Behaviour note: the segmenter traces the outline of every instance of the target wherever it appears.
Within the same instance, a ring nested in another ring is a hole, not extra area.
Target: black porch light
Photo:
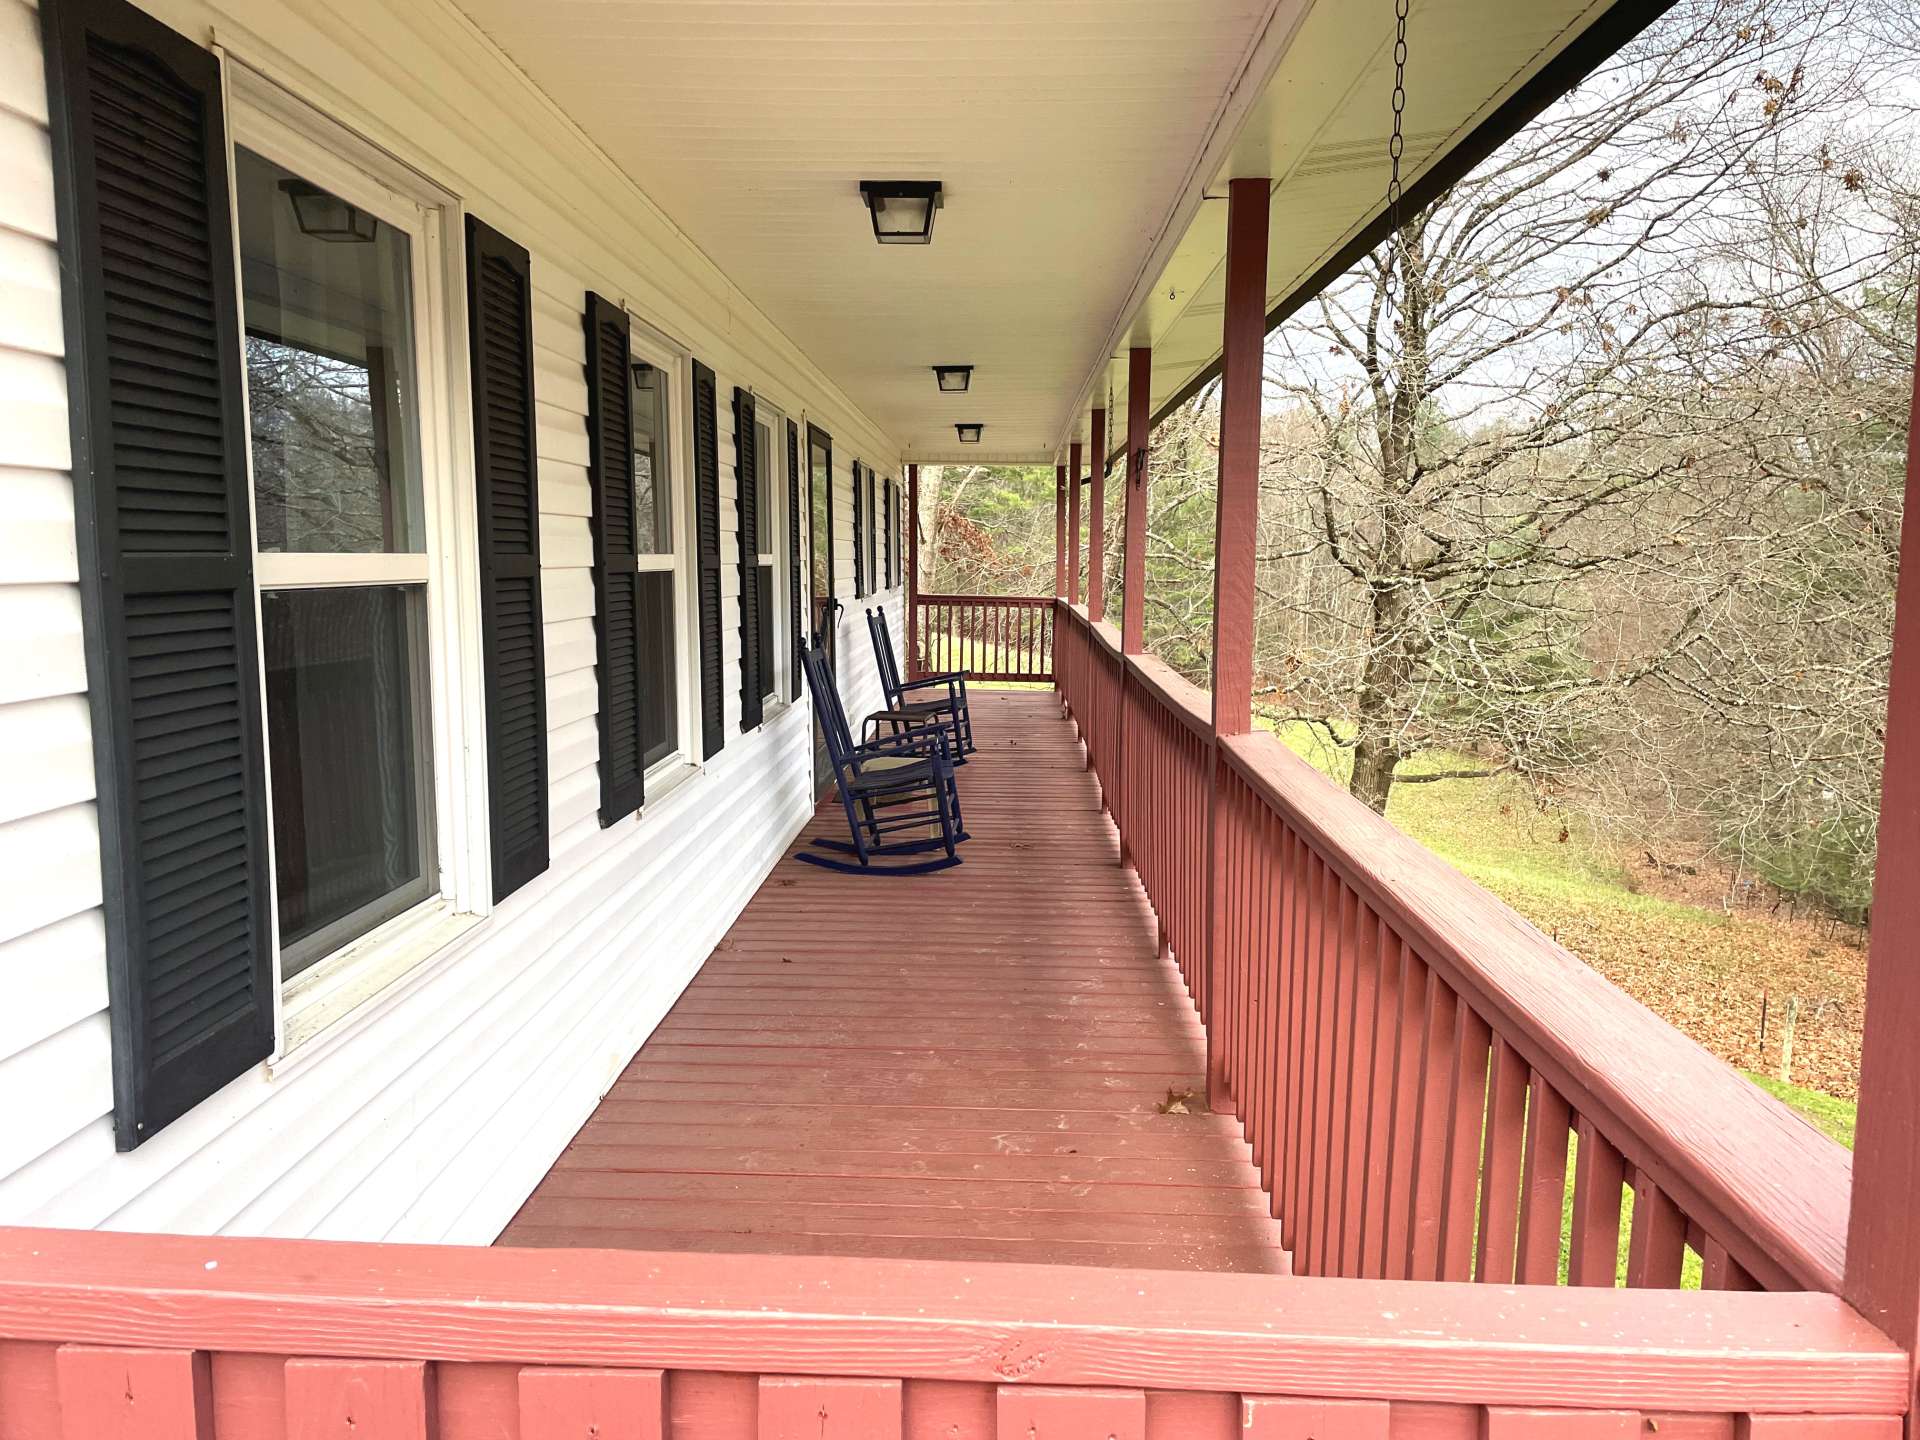
[[[977,444],[981,442],[982,434],[984,427],[982,423],[957,423],[955,427],[960,444]]]
[[[861,181],[860,190],[869,209],[876,241],[883,244],[924,244],[930,241],[935,211],[942,205],[942,187],[939,181],[868,181]]]
[[[299,230],[311,238],[328,243],[371,243],[376,237],[379,220],[340,197],[310,182],[289,177],[279,184],[291,203]]]
[[[935,374],[939,390],[943,392],[955,393],[968,391],[970,384],[970,378],[973,366],[969,365],[937,365],[932,367]]]

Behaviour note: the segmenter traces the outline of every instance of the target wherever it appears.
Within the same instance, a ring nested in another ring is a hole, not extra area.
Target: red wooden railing
[[[1054,601],[1043,596],[915,595],[909,664],[915,675],[948,670],[967,670],[973,679],[992,682],[1051,682],[1054,677]]]
[[[1513,1290],[1494,1304],[1470,1287],[1088,1268],[794,1257],[432,1247],[0,1230],[0,1432],[10,1440],[618,1440],[1076,1440],[1280,1440],[1418,1436],[1438,1440],[1645,1436],[1896,1440],[1906,1393],[1905,1356],[1835,1297],[1813,1294],[1684,1296],[1674,1292]]]
[[[1296,1275],[1239,1275],[817,1257],[452,1248],[0,1229],[0,1435],[7,1440],[534,1440],[1023,1437],[1519,1440],[1657,1435],[1732,1440],[1898,1440],[1911,1389],[1907,1355],[1834,1294],[1848,1179],[1845,1155],[1263,735],[1215,740],[1206,695],[1062,604],[1059,682],[1166,939],[1207,1019],[1210,1050],[1293,1247]],[[1627,1289],[1613,1286],[1623,1186],[1635,1199]],[[1580,1286],[1432,1284],[1432,1280],[1552,1281],[1564,1245]],[[1675,1290],[1687,1246],[1704,1256],[1706,1293]],[[1562,1221],[1570,1140],[1577,1136],[1571,1222]]]
[[[1265,732],[1214,742],[1207,695],[1146,656],[1121,656],[1117,633],[1062,604],[1060,684],[1122,838],[1207,1027],[1211,1062],[1252,1148],[1299,1273],[1367,1278],[1556,1283],[1613,1286],[1625,1223],[1627,1285],[1678,1287],[1691,1250],[1708,1289],[1838,1289],[1843,1271],[1852,1157],[1694,1043],[1615,988],[1504,905],[1336,787]]]

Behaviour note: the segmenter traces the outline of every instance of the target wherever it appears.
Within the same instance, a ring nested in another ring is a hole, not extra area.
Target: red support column
[[[917,607],[918,598],[919,518],[920,508],[919,465],[909,464],[907,473],[906,609],[906,643],[909,678],[917,678],[924,673],[924,660],[920,653]]]
[[[1122,565],[1122,650],[1127,654],[1144,653],[1144,558],[1146,539],[1148,465],[1147,455],[1150,442],[1151,348],[1134,346],[1129,354],[1127,449]]]
[[[1097,622],[1104,618],[1104,480],[1106,464],[1106,409],[1098,407],[1092,411],[1091,430],[1091,472],[1088,526],[1088,573],[1087,606],[1090,620]]]
[[[1920,867],[1920,367],[1917,363],[1910,416],[1906,487],[1884,747],[1884,764],[1871,921],[1865,1023],[1844,1294],[1848,1301],[1912,1355],[1920,1348],[1920,1226],[1915,1223],[1915,1195],[1920,1192],[1920,964],[1920,888],[1913,880]]]
[[[1068,510],[1067,593],[1070,603],[1078,605],[1081,600],[1080,573],[1081,547],[1082,442],[1075,441],[1070,444],[1068,487]]]
[[[1066,514],[1067,468],[1062,462],[1056,465],[1056,544],[1055,597],[1065,597],[1067,593],[1066,572]]]
[[[1267,179],[1234,179],[1230,184],[1218,474],[1212,698],[1215,735],[1241,735],[1251,728],[1255,537],[1256,528],[1270,183]]]
[[[1212,691],[1212,720],[1215,748],[1209,803],[1208,896],[1206,929],[1208,1102],[1216,1112],[1234,1109],[1227,1073],[1224,958],[1225,810],[1220,801],[1222,763],[1217,750],[1220,739],[1246,734],[1251,728],[1255,547],[1270,195],[1272,186],[1265,177],[1230,180],[1218,473]]]

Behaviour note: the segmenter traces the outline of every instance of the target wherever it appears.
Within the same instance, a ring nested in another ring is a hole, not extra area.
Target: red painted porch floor
[[[1052,693],[995,691],[973,697],[978,754],[960,773],[969,840],[960,868],[900,880],[839,875],[783,858],[685,992],[504,1232],[498,1244],[1013,1261],[1283,1273],[1287,1262],[1246,1148],[1229,1117],[1161,1112],[1168,1092],[1203,1091],[1204,1039],[1174,967],[1157,957],[1154,919],[1135,877],[1118,865],[1117,840]],[[818,814],[806,833],[846,835],[838,806]]]

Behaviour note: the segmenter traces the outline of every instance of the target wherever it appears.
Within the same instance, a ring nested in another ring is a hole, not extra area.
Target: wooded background
[[[1515,772],[1544,803],[1574,807],[1647,849],[1706,855],[1841,919],[1864,920],[1871,882],[1920,266],[1920,14],[1902,0],[1682,0],[1664,19],[1268,338],[1262,457],[1255,702],[1269,723],[1310,727],[1358,796],[1383,811],[1395,786]],[[1202,685],[1208,683],[1218,398],[1206,392],[1157,428],[1151,447],[1146,606],[1148,647]],[[1053,469],[948,467],[922,476],[927,590],[1045,594],[1053,588]],[[1104,540],[1116,614],[1121,514],[1110,503]],[[1417,50],[1406,68],[1410,93],[1423,81]]]

